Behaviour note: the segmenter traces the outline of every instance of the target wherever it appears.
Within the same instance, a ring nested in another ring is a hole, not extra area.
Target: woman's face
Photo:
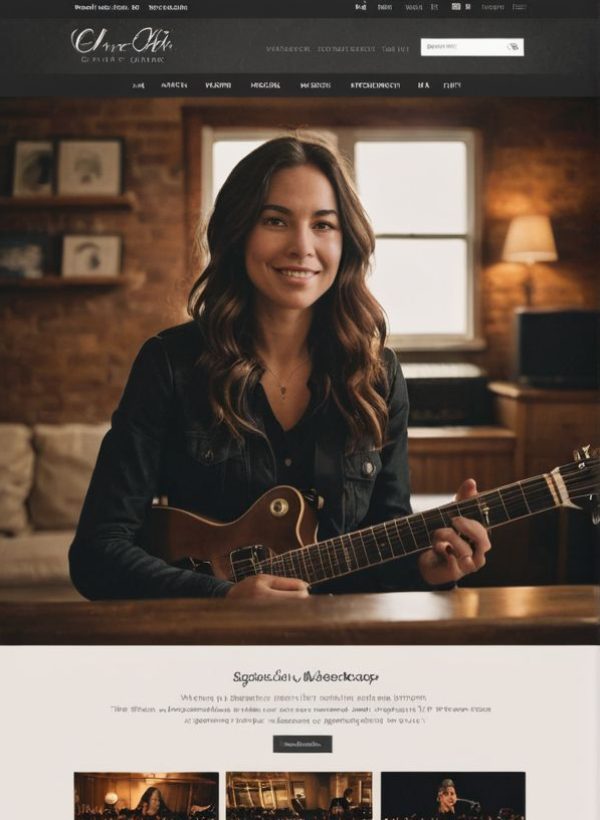
[[[151,793],[149,797],[147,815],[156,815],[160,808],[160,799],[158,791],[154,789]]]
[[[259,304],[271,308],[303,311],[310,308],[333,284],[340,264],[343,240],[335,192],[325,175],[311,164],[281,170],[273,175],[258,222],[251,231],[246,242],[245,259],[247,274],[255,289]]]
[[[440,808],[443,812],[454,812],[454,807],[457,801],[457,795],[454,787],[448,787],[439,793],[438,797]]]

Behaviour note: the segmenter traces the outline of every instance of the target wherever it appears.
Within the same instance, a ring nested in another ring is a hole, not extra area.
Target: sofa
[[[101,441],[108,428],[107,424],[24,425],[3,423],[0,429],[0,601],[82,600],[69,578],[68,552]]]

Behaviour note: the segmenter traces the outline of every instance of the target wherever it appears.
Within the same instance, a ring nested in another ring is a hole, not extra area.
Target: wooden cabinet
[[[466,478],[476,478],[480,490],[491,489],[513,481],[515,435],[513,431],[499,427],[485,426],[458,427],[410,427],[408,431],[409,441],[409,461],[411,473],[411,484],[413,493],[426,494],[454,493]]]
[[[494,397],[496,423],[513,430],[516,437],[514,472],[517,479],[542,473],[573,460],[572,451],[584,445],[600,446],[600,393],[588,390],[561,390],[532,388],[506,382],[493,382],[489,385]]]

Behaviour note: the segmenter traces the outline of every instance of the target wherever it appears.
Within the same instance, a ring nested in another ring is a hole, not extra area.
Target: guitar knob
[[[282,517],[286,515],[289,510],[289,505],[286,499],[282,498],[277,498],[272,501],[270,505],[270,510],[271,514],[275,517]]]

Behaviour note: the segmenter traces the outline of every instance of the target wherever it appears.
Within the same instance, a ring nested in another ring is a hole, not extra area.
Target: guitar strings
[[[429,544],[419,545],[411,528],[405,530],[404,536],[409,536],[415,545],[406,550],[399,532],[393,541],[399,541],[404,553],[396,554],[391,548],[391,544],[382,544],[373,527],[351,533],[306,546],[275,556],[271,556],[265,561],[259,563],[258,567],[251,561],[237,561],[238,568],[243,568],[244,562],[246,571],[254,572],[269,569],[275,574],[280,574],[281,570],[294,576],[307,576],[308,580],[325,580],[320,572],[316,571],[314,558],[318,558],[322,568],[328,578],[350,573],[369,566],[369,548],[376,561],[370,563],[381,563],[429,548]],[[387,529],[388,525],[407,524],[406,517],[375,525],[389,543],[390,539]],[[360,535],[366,558],[368,563],[362,565],[356,552],[357,545],[353,544],[351,536]],[[470,503],[476,508],[478,499],[474,498],[446,505],[439,512],[462,504],[463,512],[469,512],[463,508]],[[344,551],[352,550],[354,562],[349,561],[347,555],[345,568],[340,562],[339,557],[340,546]],[[380,547],[388,547],[392,554],[384,558]],[[416,527],[425,525],[415,520],[414,516],[409,516]],[[332,574],[325,566],[324,557],[327,557]],[[558,505],[553,502],[544,507],[548,510]],[[530,479],[520,483],[532,483],[541,477]],[[304,564],[305,572],[297,566],[301,560]],[[546,485],[543,495],[548,499],[549,493]],[[506,505],[496,504],[496,509],[503,509]],[[415,516],[425,519],[427,512]],[[430,515],[437,514],[438,511],[429,511]],[[426,525],[423,530],[429,535]],[[375,545],[377,552],[371,550]]]
[[[252,574],[267,570],[274,574],[290,573],[290,577],[306,576],[309,581],[324,580],[353,572],[376,563],[382,563],[427,549],[431,544],[419,544],[417,538],[424,535],[429,539],[431,535],[427,526],[427,518],[439,517],[444,523],[444,513],[470,513],[469,505],[478,518],[482,514],[480,505],[483,500],[491,517],[494,512],[501,512],[504,520],[490,525],[496,526],[519,517],[526,517],[557,506],[546,482],[546,478],[542,475],[509,484],[481,494],[473,498],[447,504],[439,508],[398,518],[359,530],[272,556],[257,563],[250,559],[234,559],[235,571]],[[566,484],[570,482],[569,496],[573,497],[574,493],[587,494],[597,489],[597,482],[588,484],[589,463],[597,467],[598,459],[591,459],[560,468],[560,473]],[[527,510],[524,516],[511,516],[508,508],[518,501],[520,511]],[[404,527],[404,536],[415,543],[406,550],[399,527]],[[361,564],[356,549],[363,551],[368,564]],[[534,505],[542,499],[545,503],[543,508],[531,510],[530,504]],[[394,553],[393,542],[398,543],[404,552]],[[326,577],[316,570],[315,562],[317,558]],[[394,526],[397,532],[390,538],[388,526]],[[340,548],[344,554],[346,569],[340,562]],[[386,557],[382,553],[382,548],[392,554]],[[359,536],[361,545],[353,543]],[[328,559],[329,569],[326,568],[324,558]],[[304,563],[305,573],[300,568],[300,563]],[[573,476],[584,481],[572,481]]]

